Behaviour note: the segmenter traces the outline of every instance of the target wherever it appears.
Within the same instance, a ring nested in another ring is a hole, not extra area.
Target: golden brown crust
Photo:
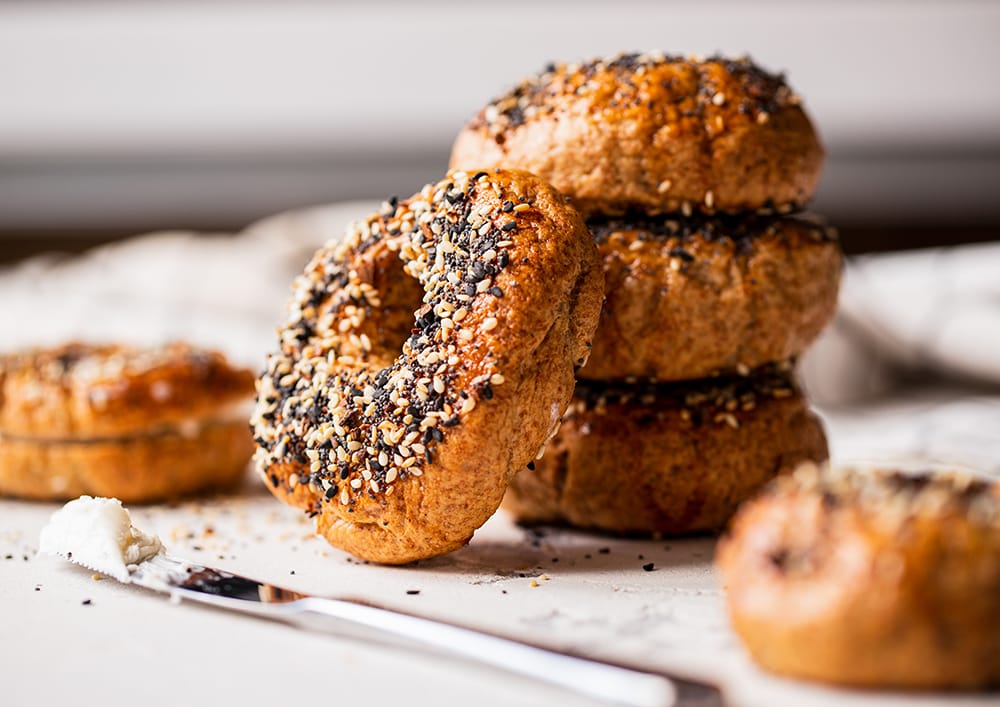
[[[334,545],[369,560],[399,564],[457,549],[497,509],[510,476],[535,456],[571,397],[574,367],[584,363],[602,302],[603,282],[594,242],[579,216],[552,187],[526,172],[493,172],[455,173],[404,202],[394,203],[352,227],[344,241],[321,249],[296,284],[289,320],[281,332],[281,350],[271,357],[261,382],[254,420],[258,466],[276,496],[317,516],[317,528]]]
[[[584,215],[622,213],[631,209],[653,214],[700,210],[708,213],[766,209],[791,210],[805,204],[816,190],[824,153],[811,123],[782,77],[767,73],[746,59],[687,59],[656,54],[631,54],[579,64],[550,66],[543,73],[530,78],[484,108],[457,137],[451,156],[451,167],[496,166],[525,169],[541,176],[571,197]]]
[[[512,480],[503,506],[523,523],[561,523],[616,532],[682,534],[721,529],[740,504],[776,475],[793,469],[805,460],[826,460],[827,450],[822,428],[787,373],[771,367],[750,377],[666,386],[608,386],[580,383],[564,422],[533,470],[522,471]]]
[[[24,438],[0,438],[0,494],[38,500],[66,500],[82,495],[114,497],[126,503],[141,503],[168,500],[192,494],[226,489],[233,486],[243,477],[253,450],[253,444],[244,419],[209,424],[188,434],[173,432],[99,441],[42,441]]]
[[[0,356],[0,435],[60,440],[71,439],[109,438],[141,434],[213,415],[226,406],[245,402],[252,395],[254,375],[249,371],[231,366],[221,354],[177,342],[158,347],[142,347],[72,343],[49,349],[36,349]]]
[[[814,217],[744,217],[640,218],[594,220],[589,223],[604,261],[606,298],[590,359],[578,375],[589,380],[619,380],[632,377],[665,381],[689,380],[756,368],[767,363],[798,356],[833,318],[843,261],[833,231]]]
[[[115,497],[128,502],[149,502],[229,486],[243,474],[252,453],[252,441],[247,428],[248,404],[253,393],[253,373],[231,366],[221,354],[179,343],[150,347],[72,343],[49,349],[37,349],[0,356],[0,494],[37,499],[63,500],[84,494]]]
[[[766,669],[791,676],[852,685],[928,689],[981,687],[1000,684],[1000,509],[1000,487],[965,475],[905,475],[882,472],[820,472],[813,466],[782,479],[738,512],[728,537],[719,546],[717,559],[727,590],[731,622],[753,657]]]

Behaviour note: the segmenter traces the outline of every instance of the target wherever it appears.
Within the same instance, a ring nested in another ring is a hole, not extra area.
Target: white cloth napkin
[[[347,222],[364,214],[371,203],[324,206],[322,223],[310,223],[309,210],[280,215],[254,225],[239,235],[171,232],[148,234],[98,248],[73,259],[46,254],[0,272],[0,301],[5,303],[0,314],[0,340],[5,350],[77,340],[150,344],[181,339],[220,350],[241,364],[259,369],[276,342],[275,329],[282,321],[292,281],[318,246],[341,231]]]
[[[1000,385],[1000,243],[992,243],[851,258],[845,272],[836,320],[803,359],[802,370],[807,388],[817,403],[839,405],[869,398],[885,392],[902,377],[931,376],[988,385]]]

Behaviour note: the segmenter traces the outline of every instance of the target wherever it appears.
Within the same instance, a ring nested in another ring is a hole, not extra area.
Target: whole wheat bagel
[[[770,217],[747,215],[739,217],[632,217],[621,219],[594,219],[589,223],[605,265],[606,299],[590,358],[578,376],[592,380],[653,379],[661,381],[693,380],[717,374],[740,372],[797,356],[812,342],[835,313],[843,259],[834,232],[815,217]]]
[[[253,373],[231,366],[221,354],[180,343],[151,347],[73,343],[54,348],[29,350],[0,357],[0,494],[38,499],[63,500],[81,495],[113,496],[127,502],[149,502],[230,486],[242,477],[252,452],[252,440],[246,428],[253,388]]]
[[[648,53],[628,54],[576,64],[549,65],[542,73],[528,78],[483,108],[456,137],[451,158],[451,168],[498,166],[530,170],[569,195],[583,214],[620,214],[632,209],[648,213],[768,210],[791,211],[807,202],[816,189],[824,153],[812,124],[781,75],[770,74],[747,59],[710,58],[705,60]]]
[[[771,366],[747,376],[670,385],[608,385],[580,381],[558,434],[548,444],[544,456],[512,480],[503,505],[517,520],[527,523],[557,523],[621,533],[674,535],[720,530],[742,502],[778,474],[790,471],[805,461],[823,461],[828,456],[824,431],[784,366]]]
[[[603,297],[603,280],[594,242],[576,211],[548,184],[528,173],[499,171],[455,172],[403,202],[386,204],[384,210],[352,226],[344,240],[321,249],[295,284],[289,319],[281,330],[279,351],[271,356],[261,381],[253,424],[258,445],[257,464],[275,495],[317,517],[317,527],[330,543],[367,560],[398,564],[447,552],[462,546],[498,507],[510,477],[536,455],[570,400],[575,369],[585,362]]]
[[[811,465],[780,479],[740,510],[718,550],[717,559],[727,593],[731,622],[754,659],[768,670],[795,677],[862,686],[932,689],[982,687],[1000,685],[1000,487],[995,483],[961,473],[916,475],[889,472],[823,471]]]

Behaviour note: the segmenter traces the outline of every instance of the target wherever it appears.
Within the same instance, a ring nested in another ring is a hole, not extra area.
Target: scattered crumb
[[[647,572],[651,572],[653,571],[655,566],[653,562],[650,562],[643,565],[642,564],[642,569]]]
[[[87,606],[92,605],[92,600],[88,598],[89,599],[85,599],[80,603],[83,605]]]
[[[534,587],[532,588],[540,586],[539,584],[536,580],[532,580],[529,586]]]
[[[610,552],[610,548],[608,547],[602,547],[604,548],[599,548],[598,551],[601,554],[609,554]]]
[[[420,594],[420,590],[416,589],[409,589],[411,590],[406,590],[406,594],[409,595],[416,595]]]
[[[95,574],[92,574],[91,579],[94,581],[100,581],[104,579],[103,575],[97,573],[93,573]]]

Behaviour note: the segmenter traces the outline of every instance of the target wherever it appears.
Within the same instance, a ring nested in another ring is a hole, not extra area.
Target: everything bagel
[[[740,217],[632,217],[621,219],[592,219],[589,223],[603,260],[606,280],[606,300],[588,363],[578,377],[591,380],[655,379],[661,381],[692,380],[722,373],[745,372],[770,362],[785,360],[801,353],[831,319],[836,307],[842,260],[834,232],[817,219],[798,216],[774,217],[747,215]]]
[[[822,461],[828,457],[824,431],[785,367],[771,366],[745,377],[722,378],[669,385],[609,385],[580,381],[559,431],[550,442],[543,457],[513,479],[502,504],[517,520],[527,523],[566,523],[578,527],[634,534],[664,533],[674,535],[721,530],[740,504],[778,474],[789,472],[805,461]]]
[[[36,499],[63,500],[85,494],[116,497],[127,502],[148,502],[231,486],[243,476],[254,447],[245,425],[253,390],[253,373],[230,365],[221,354],[179,343],[150,347],[72,343],[53,348],[28,350],[0,357],[0,494]]]
[[[820,470],[811,464],[775,481],[757,498],[741,508],[718,549],[717,559],[725,585],[732,624],[751,654],[764,668],[790,676],[862,686],[935,689],[997,686],[1000,679],[1000,485],[963,473],[913,474],[885,471]]]
[[[497,509],[510,477],[536,456],[571,398],[575,369],[585,363],[603,297],[603,278],[594,242],[579,216],[552,187],[529,173],[496,170],[475,173],[455,172],[402,203],[388,202],[381,211],[352,226],[344,239],[321,248],[295,284],[288,320],[280,333],[280,350],[270,357],[258,385],[258,403],[251,422],[258,446],[257,465],[273,494],[317,517],[317,528],[331,544],[368,560],[399,564],[457,549]]]
[[[451,157],[452,169],[477,165],[526,169],[546,179],[569,196],[583,214],[620,214],[632,209],[649,213],[731,212],[759,210],[789,212],[806,203],[816,189],[824,153],[811,123],[782,76],[770,74],[746,59],[712,58],[705,60],[648,53],[630,54],[578,64],[551,64],[541,73],[526,80],[482,109],[456,138]]]

